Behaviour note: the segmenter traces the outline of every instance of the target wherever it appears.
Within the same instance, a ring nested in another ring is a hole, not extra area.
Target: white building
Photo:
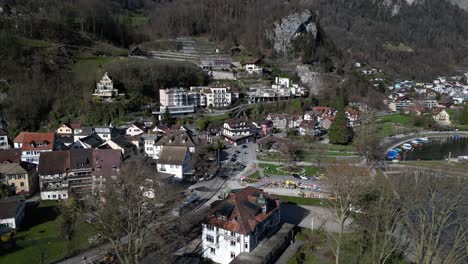
[[[10,147],[8,140],[8,136],[7,132],[1,129],[0,130],[0,149],[2,150],[9,149]]]
[[[21,225],[24,218],[25,210],[25,201],[24,196],[14,196],[0,199],[0,235],[13,229],[18,229]]]
[[[435,120],[437,124],[444,126],[450,126],[451,124],[450,117],[448,113],[444,110],[441,111],[437,113],[438,114],[433,115],[433,119]]]
[[[189,132],[181,129],[178,130],[170,130],[166,132],[163,136],[159,136],[152,134],[146,134],[142,136],[144,140],[144,146],[145,154],[150,157],[154,159],[159,159],[161,152],[166,146],[186,147],[193,155],[199,143],[199,139],[193,138]]]
[[[243,119],[230,119],[225,121],[223,125],[223,130],[222,135],[224,136],[225,140],[232,144],[237,145],[247,143],[253,141],[253,137],[255,133],[255,129],[251,122]]]
[[[261,60],[260,58],[256,58],[243,64],[243,68],[250,74],[262,74],[263,69],[260,66]]]
[[[134,123],[128,127],[125,131],[125,134],[128,136],[137,136],[142,135],[145,131],[146,130],[144,126],[144,125],[138,123]]]
[[[109,99],[118,96],[118,90],[114,88],[113,82],[111,78],[109,77],[107,71],[98,83],[97,81],[96,88],[94,95],[100,97],[104,99]]]
[[[203,226],[202,233],[203,257],[208,258],[218,263],[225,264],[229,263],[241,253],[253,251],[267,235],[278,228],[280,224],[280,201],[259,189],[252,187],[247,188],[229,193],[225,199],[215,204]]]
[[[116,134],[113,129],[114,128],[108,127],[94,127],[93,129],[94,133],[98,135],[101,139],[105,141],[109,140],[115,136]]]
[[[173,146],[166,146],[161,150],[160,156],[158,160],[157,167],[158,172],[174,175],[175,179],[182,180],[193,174],[191,171],[191,154],[187,147]]]
[[[15,148],[21,148],[22,152],[21,160],[32,163],[37,164],[39,163],[39,159],[40,153],[53,151],[54,147],[55,137],[54,133],[41,133],[25,132],[21,132],[14,140],[14,144]]]
[[[206,97],[206,103],[207,107],[211,108],[215,108],[228,107],[230,106],[233,100],[232,99],[232,95],[229,87],[210,87],[202,91],[203,96]]]
[[[253,103],[274,101],[283,100],[294,99],[292,98],[307,96],[308,92],[305,88],[300,86],[297,84],[292,84],[289,78],[284,78],[276,77],[274,82],[271,87],[265,86],[256,86],[250,87],[249,91],[246,93],[247,97],[249,103]]]

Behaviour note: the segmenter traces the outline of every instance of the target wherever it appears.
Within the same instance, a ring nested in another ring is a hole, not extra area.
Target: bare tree
[[[435,173],[427,170],[410,172],[401,177],[400,181],[399,196],[404,202],[404,207],[402,208],[405,212],[402,222],[414,249],[409,252],[413,262],[424,264],[438,263],[447,264],[466,263],[468,256],[466,245],[468,236],[468,201],[466,195],[468,192],[468,183],[466,178],[456,178],[439,173]]]
[[[360,198],[362,192],[365,188],[367,182],[371,180],[368,169],[364,167],[357,167],[344,162],[341,162],[327,168],[326,178],[327,190],[331,197],[337,199],[331,199],[326,202],[327,206],[333,210],[335,220],[339,226],[338,234],[330,233],[336,245],[332,249],[335,256],[335,260],[336,264],[340,264],[340,253],[342,246],[343,238],[343,234],[345,230],[345,226],[353,211],[356,207]]]
[[[174,232],[162,226],[175,219],[170,212],[179,199],[179,192],[172,186],[167,184],[152,170],[140,163],[132,163],[124,166],[117,177],[113,179],[107,179],[103,188],[92,200],[92,213],[97,217],[97,230],[106,240],[110,242],[120,263],[129,264],[139,263],[143,256],[145,248],[150,247],[154,250],[161,246],[170,237],[167,232]]]

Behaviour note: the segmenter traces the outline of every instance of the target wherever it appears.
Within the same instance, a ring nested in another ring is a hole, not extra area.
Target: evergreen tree
[[[351,130],[348,126],[348,122],[346,117],[345,112],[344,100],[340,100],[340,102],[337,106],[337,112],[334,121],[331,126],[329,130],[329,137],[330,143],[335,144],[347,144],[350,142]]]
[[[174,118],[173,118],[169,108],[170,107],[166,106],[165,111],[163,116],[163,120],[166,125],[168,126],[172,126],[174,123]]]

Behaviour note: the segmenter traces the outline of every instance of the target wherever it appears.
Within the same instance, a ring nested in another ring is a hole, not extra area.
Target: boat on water
[[[386,157],[391,160],[397,159],[399,157],[399,153],[395,150],[391,150],[387,152]]]
[[[397,148],[392,149],[395,150],[400,153],[404,150],[401,148],[395,147]]]
[[[412,150],[413,148],[411,145],[411,144],[406,143],[400,146],[405,150]]]

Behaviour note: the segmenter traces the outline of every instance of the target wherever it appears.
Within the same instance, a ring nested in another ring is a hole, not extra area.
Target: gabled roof
[[[93,175],[98,176],[109,177],[118,174],[118,170],[121,165],[123,158],[121,150],[105,149],[95,149],[93,153],[94,157],[94,170]]]
[[[213,205],[213,207],[210,211],[209,216],[207,220],[207,224],[221,228],[230,231],[242,234],[247,235],[253,232],[258,224],[264,221],[278,210],[281,202],[276,198],[265,193],[261,190],[253,187],[248,187],[244,189],[232,191],[227,198]],[[267,213],[262,213],[260,200],[263,196],[267,206]]]
[[[80,139],[79,141],[80,141],[85,144],[89,145],[91,148],[95,148],[99,146],[105,142],[96,134],[92,134],[88,136]]]
[[[0,220],[12,218],[15,218],[17,213],[18,207],[25,199],[24,196],[11,196],[13,197],[9,197],[1,199],[0,200]]]
[[[1,136],[8,135],[6,131],[2,129],[0,129],[0,134]]]
[[[21,161],[21,157],[22,153],[21,149],[9,149],[7,150],[0,150],[0,163],[6,163],[4,162],[14,163],[18,163]]]
[[[184,162],[188,151],[188,147],[174,146],[164,146],[162,150],[160,155],[160,159],[158,161],[159,164],[161,164],[182,165]]]
[[[92,169],[93,167],[93,150],[91,149],[71,149],[69,155],[70,153],[70,167],[72,170],[83,169]]]
[[[109,140],[113,142],[121,148],[125,150],[135,148],[137,147],[132,143],[130,142],[129,138],[128,138],[124,136],[119,136]],[[105,142],[104,145],[106,144]]]
[[[92,127],[86,126],[83,127],[75,128],[75,130],[79,130],[81,132],[75,133],[75,136],[87,136],[91,134],[92,134]]]
[[[40,175],[44,175],[57,174],[66,173],[70,171],[70,158],[69,151],[53,151],[51,152],[42,152],[40,155],[38,170]]]
[[[53,150],[55,136],[54,133],[47,133],[25,132],[20,132],[20,133],[14,140],[15,143],[22,143],[22,149],[23,151],[28,150]]]
[[[197,144],[191,136],[187,131],[179,130],[168,130],[164,135],[164,136],[159,139],[156,143],[157,146],[177,146],[192,147],[196,147]]]
[[[1,163],[0,166],[0,174],[13,175],[28,174],[35,166],[32,164],[24,162],[20,162],[22,163]]]
[[[300,127],[306,129],[314,129],[316,127],[317,123],[315,120],[305,120],[301,122]]]

